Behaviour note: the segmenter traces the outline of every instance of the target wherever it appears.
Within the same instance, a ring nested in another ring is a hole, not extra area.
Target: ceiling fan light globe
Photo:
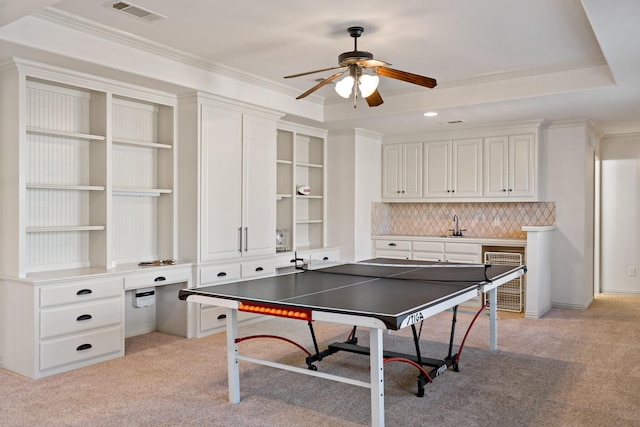
[[[351,76],[346,76],[345,78],[337,82],[335,86],[336,91],[341,97],[346,98],[350,97],[353,89],[354,83],[354,78]]]
[[[366,98],[373,94],[377,88],[379,83],[379,76],[364,74],[359,77],[359,89],[363,98]]]

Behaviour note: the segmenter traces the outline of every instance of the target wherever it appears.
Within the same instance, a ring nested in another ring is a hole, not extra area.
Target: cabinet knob
[[[503,192],[504,192],[508,191],[505,189],[500,190]]]
[[[76,351],[80,351],[87,350],[92,348],[92,345],[88,343],[80,345],[76,348]]]

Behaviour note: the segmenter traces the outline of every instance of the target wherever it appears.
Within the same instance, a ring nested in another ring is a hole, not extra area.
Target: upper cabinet
[[[485,187],[484,193],[486,197],[504,198],[509,197],[532,197],[535,193],[535,140],[533,134],[492,137],[485,140],[485,161],[484,165]]]
[[[482,197],[482,138],[477,138],[430,142],[424,144],[424,198],[477,198]]]
[[[382,201],[433,202],[447,202],[500,201],[508,198],[513,201],[539,201],[545,196],[540,191],[538,167],[538,156],[541,122],[529,122],[516,125],[476,130],[470,129],[431,135],[390,137],[385,139],[382,148]]]
[[[326,139],[327,131],[286,122],[280,122],[278,126],[277,147],[277,189],[274,193],[277,207],[276,226],[273,231],[277,237],[277,252],[323,248],[326,240]]]
[[[169,94],[134,87],[26,62],[18,61],[3,70],[1,84],[3,112],[1,128],[0,169],[2,173],[0,200],[4,207],[0,227],[3,257],[0,261],[0,274],[21,278],[31,272],[84,268],[110,268],[118,264],[161,259],[171,259],[176,256],[175,219],[175,131],[176,97]]]
[[[423,143],[406,143],[404,144],[395,144],[383,145],[382,160],[382,198],[391,199],[416,198],[422,197],[422,191]]]
[[[191,193],[181,201],[181,219],[180,223],[181,251],[191,261],[200,263],[224,260],[236,260],[275,253],[275,201],[273,196],[276,191],[276,124],[279,114],[225,101],[209,94],[197,93],[180,98],[181,140],[185,142],[180,154],[181,188]]]

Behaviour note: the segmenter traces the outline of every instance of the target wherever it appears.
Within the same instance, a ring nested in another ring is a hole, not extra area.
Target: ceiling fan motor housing
[[[352,51],[343,53],[338,57],[339,61],[338,61],[341,66],[346,66],[357,63],[363,60],[373,60],[373,54],[369,52],[363,51],[359,51],[356,50]]]

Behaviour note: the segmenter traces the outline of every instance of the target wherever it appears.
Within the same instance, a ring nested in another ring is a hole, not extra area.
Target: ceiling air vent
[[[125,2],[120,1],[116,2],[112,2],[105,5],[107,7],[112,9],[129,15],[147,22],[154,22],[161,19],[166,19],[167,17],[158,13],[149,10],[134,4],[130,2]]]

